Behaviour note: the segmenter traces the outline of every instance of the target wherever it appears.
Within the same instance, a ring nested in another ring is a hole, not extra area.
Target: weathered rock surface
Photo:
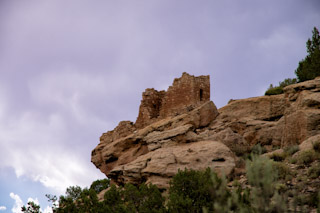
[[[233,152],[226,146],[220,142],[212,141],[199,141],[201,142],[179,144],[175,146],[162,148],[138,157],[137,159],[127,164],[118,166],[110,171],[109,176],[111,178],[116,182],[120,183],[124,182],[141,183],[142,181],[151,182],[161,188],[168,188],[169,179],[176,174],[179,169],[183,170],[185,169],[204,170],[208,167],[219,173],[230,174],[235,165],[235,160]]]
[[[219,114],[213,102],[208,101],[188,113],[173,117],[169,117],[154,123],[142,129],[134,130],[129,122],[121,123],[112,131],[105,133],[101,136],[99,145],[92,151],[92,156],[91,161],[104,173],[108,175],[112,169],[118,166],[127,164],[135,160],[140,156],[161,148],[178,146],[177,145],[191,142],[195,142],[195,140],[201,140],[201,138],[190,138],[190,133],[199,128],[209,125],[212,120]],[[114,136],[114,134],[119,135],[118,131],[120,126],[125,126],[126,125],[130,126],[130,131],[123,133],[124,131],[120,132],[126,136],[119,138]]]
[[[218,172],[224,171],[228,176],[233,170],[237,159],[236,155],[242,154],[256,144],[260,144],[271,150],[275,147],[284,147],[296,144],[303,146],[303,141],[316,139],[320,134],[320,78],[288,86],[284,90],[284,94],[272,96],[264,96],[230,101],[228,105],[218,110],[210,98],[210,85],[208,76],[193,77],[185,72],[180,79],[175,79],[173,85],[166,91],[157,91],[153,89],[147,89],[143,94],[138,117],[136,123],[125,121],[121,122],[114,130],[103,134],[98,145],[92,152],[91,162],[116,183],[121,184],[128,182],[139,183],[144,181],[151,182],[162,188],[167,188],[169,179],[182,168],[203,169],[209,167]]]
[[[219,110],[219,115],[216,119],[210,126],[211,131],[216,133],[230,127],[232,131],[239,134],[251,145],[259,144],[273,146],[279,146],[283,147],[301,143],[308,138],[320,133],[320,77],[313,80],[288,86],[284,88],[284,94],[271,96],[264,96],[245,99],[232,101],[227,105]]]

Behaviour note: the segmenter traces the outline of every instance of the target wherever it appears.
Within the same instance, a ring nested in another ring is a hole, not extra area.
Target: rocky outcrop
[[[284,88],[284,94],[272,96],[266,96],[230,101],[228,105],[218,110],[210,98],[210,85],[208,76],[193,77],[185,72],[180,79],[175,79],[173,85],[166,91],[157,91],[153,89],[147,89],[143,94],[138,117],[135,124],[129,121],[123,121],[113,130],[103,134],[98,145],[92,152],[91,162],[116,183],[121,184],[128,182],[136,183],[151,182],[162,188],[167,188],[169,179],[182,168],[203,169],[209,167],[216,171],[228,175],[234,170],[238,156],[244,153],[257,143],[271,150],[275,147],[284,147],[301,143],[320,134],[320,77],[314,80],[296,84]]]
[[[183,170],[185,169],[204,170],[208,167],[219,173],[230,174],[235,165],[234,155],[230,149],[221,143],[213,141],[200,141],[195,143],[186,143],[175,146],[168,146],[148,153],[139,157],[133,161],[127,164],[118,166],[110,171],[109,176],[111,179],[118,183],[129,182],[139,184],[143,181],[150,182],[157,185],[160,188],[168,188],[169,184],[169,179],[176,174],[179,169]]]
[[[112,179],[117,183],[121,184],[123,180],[128,180],[122,176],[123,177],[117,177],[113,174],[121,174],[114,171],[114,169],[118,170],[120,165],[126,165],[131,163],[138,159],[141,156],[154,152],[159,149],[172,149],[175,147],[185,146],[185,144],[201,140],[194,131],[198,130],[210,124],[212,120],[214,120],[218,114],[218,112],[213,102],[208,101],[188,113],[173,117],[166,118],[151,124],[144,128],[135,130],[130,122],[120,122],[118,126],[114,130],[102,135],[100,139],[100,143],[92,152],[92,162],[104,173],[109,177],[112,173]],[[124,134],[122,130],[121,132],[125,136],[120,138],[116,137],[122,129],[121,126],[127,126],[131,128]],[[176,164],[176,171],[178,171],[179,166]],[[231,169],[226,169],[226,171],[230,171]]]

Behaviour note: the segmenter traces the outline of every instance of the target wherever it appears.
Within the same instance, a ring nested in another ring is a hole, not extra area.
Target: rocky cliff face
[[[116,183],[121,184],[130,182],[138,184],[142,182],[151,182],[161,188],[167,188],[170,178],[181,169],[188,168],[199,170],[209,167],[219,173],[229,174],[234,171],[237,161],[237,156],[245,152],[256,144],[260,144],[271,150],[275,147],[284,147],[295,144],[299,144],[311,137],[320,134],[320,77],[314,80],[288,86],[284,90],[284,94],[273,96],[266,96],[230,101],[228,105],[218,110],[210,98],[210,89],[209,76],[194,77],[184,72],[181,78],[175,79],[173,85],[166,91],[157,91],[153,89],[147,89],[143,94],[138,117],[136,123],[128,121],[123,121],[113,130],[103,134],[98,145],[92,152],[91,162]]]

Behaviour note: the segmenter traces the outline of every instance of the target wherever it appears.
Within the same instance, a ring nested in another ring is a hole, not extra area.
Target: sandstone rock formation
[[[295,144],[300,144],[307,139],[320,134],[320,77],[314,80],[296,84],[284,88],[285,93],[280,95],[259,97],[230,101],[228,105],[218,110],[210,98],[210,87],[209,76],[195,77],[183,72],[182,77],[174,80],[173,85],[166,91],[157,91],[153,89],[147,89],[143,94],[138,117],[136,123],[128,121],[123,121],[113,130],[103,134],[98,145],[92,152],[91,162],[116,183],[121,184],[128,182],[136,183],[151,182],[162,188],[167,188],[170,178],[180,170],[185,168],[200,169],[210,167],[219,173],[223,172],[227,175],[231,173],[235,167],[238,155],[245,153],[256,144],[260,144],[271,150],[275,147],[283,147]]]

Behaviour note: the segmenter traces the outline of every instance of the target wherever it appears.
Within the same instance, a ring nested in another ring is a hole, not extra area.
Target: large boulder
[[[118,166],[111,170],[109,174],[110,178],[117,183],[129,182],[138,184],[143,181],[150,182],[157,185],[160,188],[168,188],[170,178],[176,174],[180,170],[188,169],[199,170],[204,170],[209,167],[218,173],[227,175],[231,173],[235,166],[235,157],[232,151],[228,147],[221,143],[216,141],[198,141],[200,142],[181,144],[175,146],[162,148],[138,157],[137,159],[127,164]]]

